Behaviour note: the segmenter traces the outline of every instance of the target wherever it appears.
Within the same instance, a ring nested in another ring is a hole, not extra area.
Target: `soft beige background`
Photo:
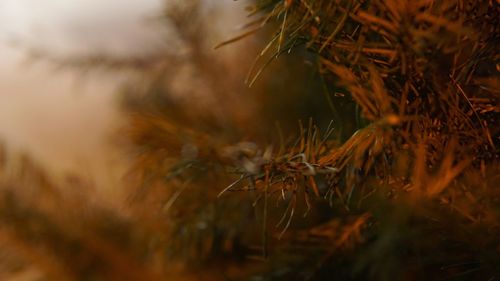
[[[176,43],[166,28],[160,29],[152,25],[151,21],[161,4],[161,0],[0,0],[0,137],[10,148],[27,152],[55,174],[61,174],[69,171],[91,177],[103,185],[111,184],[120,173],[120,160],[113,151],[112,136],[120,124],[120,117],[115,102],[114,90],[121,78],[117,75],[92,74],[83,78],[79,73],[57,70],[54,66],[42,61],[26,59],[31,47],[49,50],[55,54],[68,55],[101,52],[131,56],[153,50],[158,47]],[[204,0],[206,7],[224,7],[225,16],[210,24],[233,27],[242,21],[242,3],[229,0]],[[238,32],[230,28],[219,32],[222,38]]]
[[[38,162],[56,178],[71,173],[94,180],[102,191],[114,192],[124,168],[122,159],[114,148],[112,138],[120,124],[119,112],[115,103],[115,88],[119,81],[118,77],[100,73],[83,77],[78,73],[59,70],[42,60],[29,60],[29,48],[44,49],[58,55],[86,54],[96,52],[107,52],[119,55],[131,55],[146,51],[162,42],[153,28],[144,24],[160,5],[159,1],[149,0],[134,1],[125,0],[0,0],[0,137],[10,150],[27,153]]]

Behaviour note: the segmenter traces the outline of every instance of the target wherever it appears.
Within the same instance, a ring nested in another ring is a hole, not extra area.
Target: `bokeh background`
[[[104,189],[113,189],[124,170],[123,159],[116,150],[116,132],[122,125],[122,116],[118,104],[117,88],[126,78],[124,74],[112,72],[87,72],[64,68],[47,57],[66,58],[102,54],[119,57],[139,57],[163,48],[172,49],[179,48],[179,39],[169,30],[169,26],[155,21],[165,1],[155,0],[136,1],[132,0],[76,0],[72,1],[58,0],[37,1],[33,0],[0,0],[0,138],[9,149],[28,154],[56,176],[71,173],[91,178]],[[203,0],[202,4],[207,13],[215,12],[219,15],[207,23],[214,32],[205,35],[213,45],[237,33],[244,11],[244,1],[236,2],[229,0],[219,1]],[[222,56],[238,52],[234,50],[214,51],[214,55]],[[180,1],[169,1],[174,4]]]

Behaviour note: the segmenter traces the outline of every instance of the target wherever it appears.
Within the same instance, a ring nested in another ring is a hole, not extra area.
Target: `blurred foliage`
[[[217,45],[215,53],[204,35],[212,32],[206,22],[218,16],[203,10],[199,1],[193,0],[166,6],[161,18],[173,27],[181,41],[179,49],[161,51],[142,58],[114,58],[105,56],[65,59],[62,64],[90,69],[101,67],[115,71],[132,70],[134,76],[122,86],[124,108],[129,123],[123,131],[134,164],[126,178],[134,188],[126,211],[97,206],[83,194],[61,192],[35,166],[25,161],[15,176],[2,173],[1,227],[5,254],[14,257],[2,268],[18,269],[28,261],[52,280],[245,280],[494,280],[500,277],[500,203],[498,150],[499,140],[499,2],[488,1],[444,0],[403,1],[399,0],[257,0],[249,7],[250,21],[241,35]],[[234,47],[238,55],[216,56]],[[73,180],[65,184],[78,188],[81,182]]]

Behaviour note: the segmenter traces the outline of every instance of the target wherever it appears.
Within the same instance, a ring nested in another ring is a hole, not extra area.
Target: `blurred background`
[[[137,261],[137,253],[128,251],[140,245],[139,252],[144,253],[151,241],[168,234],[165,229],[143,230],[145,218],[134,211],[130,198],[135,195],[130,191],[136,187],[126,176],[134,159],[129,153],[128,137],[123,132],[129,125],[127,101],[123,92],[142,92],[129,85],[141,84],[153,75],[147,71],[151,65],[131,70],[134,60],[158,61],[179,72],[171,84],[175,84],[174,96],[186,98],[190,91],[185,90],[195,79],[186,60],[178,64],[173,61],[189,52],[190,40],[182,37],[189,32],[181,32],[165,19],[164,11],[192,4],[197,14],[187,19],[197,26],[208,25],[204,33],[199,35],[204,44],[200,49],[227,64],[236,56],[240,56],[238,49],[214,51],[213,46],[239,32],[245,2],[224,1],[98,0],[46,0],[0,0],[0,169],[2,224],[0,235],[0,280],[159,280],[146,274],[151,270],[140,267],[143,261]],[[247,65],[236,74],[226,74],[225,78],[236,80],[242,86]],[[96,269],[93,263],[109,260],[114,266]],[[93,250],[84,241],[92,243],[102,238],[107,241]],[[109,66],[108,61],[123,61],[123,67]],[[116,243],[120,243],[126,254],[117,249],[108,251]],[[81,227],[92,230],[86,239]],[[60,230],[51,230],[53,219]],[[127,100],[141,100],[133,93]],[[181,276],[173,277],[170,269],[171,280],[183,280]],[[196,103],[203,104],[203,98],[196,96]],[[75,242],[84,250],[75,252]],[[128,242],[122,241],[131,235],[135,237]],[[150,212],[157,214],[158,208],[151,208]],[[123,222],[135,225],[129,229]],[[186,17],[180,9],[178,17]],[[12,191],[16,199],[9,200]],[[166,263],[159,262],[162,269]]]
[[[179,48],[180,40],[164,23],[157,20],[165,3],[159,0],[134,1],[112,0],[102,1],[77,0],[73,1],[55,0],[40,1],[26,0],[0,0],[0,138],[10,149],[27,153],[56,175],[72,173],[91,178],[99,182],[100,186],[111,187],[123,171],[122,158],[116,154],[114,140],[117,131],[123,124],[119,107],[118,87],[127,76],[123,73],[107,71],[97,73],[65,68],[49,59],[53,57],[60,59],[103,54],[113,57],[137,57],[149,54],[165,48],[173,50]],[[211,18],[209,23],[212,33],[205,33],[206,39],[212,45],[236,33],[244,11],[242,2],[205,0],[201,2],[206,12],[215,12],[219,15],[216,19]],[[180,1],[169,1],[175,5]],[[217,55],[225,51],[213,52]]]
[[[91,177],[104,182],[112,180],[108,177],[118,163],[113,154],[110,138],[119,123],[119,113],[117,109],[116,87],[121,77],[115,74],[95,75],[65,70],[41,57],[36,57],[35,50],[42,50],[59,57],[88,55],[94,52],[103,52],[120,55],[133,55],[147,51],[166,43],[154,31],[152,24],[147,25],[147,19],[157,13],[161,3],[157,1],[64,1],[57,0],[33,1],[1,0],[0,5],[0,135],[8,147],[28,153],[48,169],[57,174],[71,172]]]

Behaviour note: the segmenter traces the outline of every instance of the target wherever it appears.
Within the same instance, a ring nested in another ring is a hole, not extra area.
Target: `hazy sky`
[[[75,73],[56,71],[42,62],[26,64],[26,47],[42,48],[58,54],[69,54],[95,52],[109,52],[114,54],[123,55],[139,53],[153,49],[161,44],[167,45],[174,42],[175,38],[168,37],[168,30],[163,29],[161,33],[150,24],[145,24],[153,18],[162,0],[0,0],[0,137],[10,146],[30,153],[38,160],[54,171],[72,170],[90,174],[109,174],[103,167],[113,166],[109,161],[109,141],[119,124],[119,117],[114,100],[114,89],[118,83],[116,77],[89,76],[85,81]],[[204,0],[205,5],[215,5],[236,10],[241,8],[241,1],[225,0]],[[241,13],[226,13],[227,18],[207,24],[220,25],[220,21],[233,21],[235,27],[241,19]],[[171,0],[171,2],[178,2],[183,0]]]
[[[0,0],[0,33],[9,40],[21,40],[33,45],[44,46],[73,51],[87,51],[101,48],[116,51],[142,49],[152,42],[157,34],[147,28],[144,24],[148,17],[152,18],[161,4],[161,0],[42,0]]]
[[[161,3],[157,0],[0,0],[0,139],[4,140],[10,147],[29,152],[36,160],[42,162],[46,167],[55,172],[74,171],[96,178],[101,178],[110,173],[109,167],[114,167],[110,151],[111,137],[120,125],[118,113],[114,100],[114,89],[117,84],[116,77],[89,76],[84,80],[75,73],[56,71],[44,62],[26,63],[26,46],[43,48],[55,53],[81,53],[105,51],[117,54],[137,53],[147,50],[162,41],[154,30],[144,24],[154,13]]]

